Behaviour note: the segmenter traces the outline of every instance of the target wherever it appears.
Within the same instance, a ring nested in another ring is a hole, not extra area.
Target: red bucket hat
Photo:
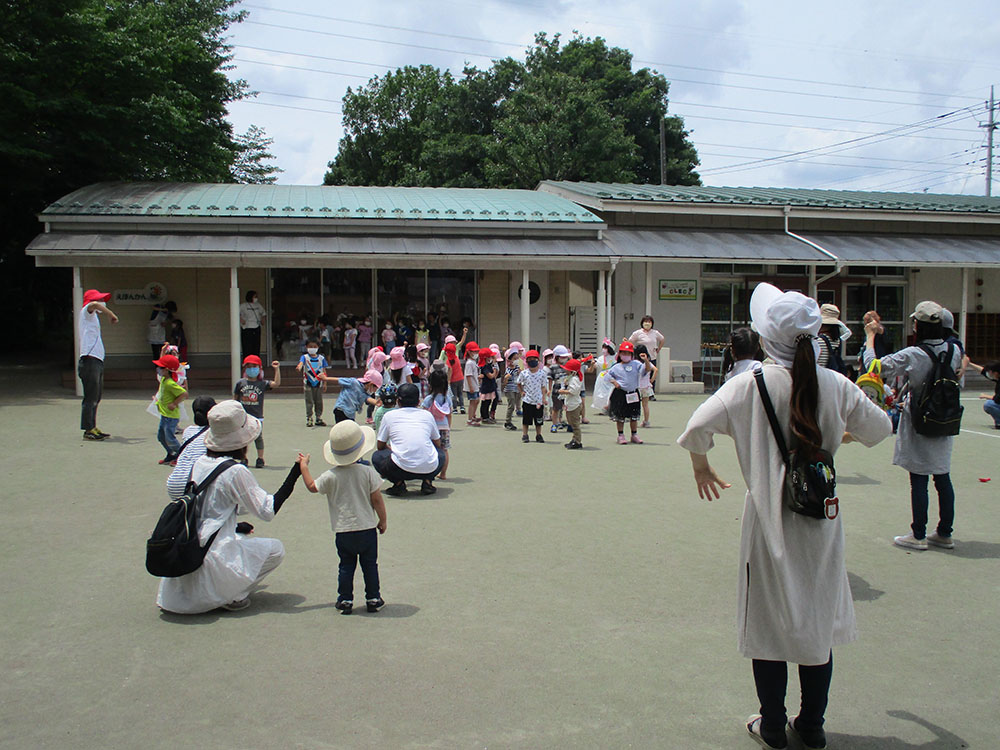
[[[619,347],[619,353],[624,352],[630,353],[634,353],[634,348],[633,343],[627,340],[624,340]]]
[[[180,369],[180,364],[179,360],[175,355],[166,354],[156,360],[152,360],[153,364],[166,369],[172,372],[174,372]]]
[[[579,376],[581,373],[581,363],[579,359],[572,358],[565,363],[561,366],[564,370],[575,373]]]
[[[84,292],[83,299],[84,305],[87,305],[94,301],[98,301],[106,303],[110,300],[112,295],[109,293],[104,293],[95,289],[91,289]]]
[[[249,355],[243,359],[242,365],[245,367],[248,365],[255,365],[259,367],[263,367],[262,361],[260,357],[256,355]]]

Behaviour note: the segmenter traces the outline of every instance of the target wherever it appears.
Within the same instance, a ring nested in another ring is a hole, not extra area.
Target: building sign
[[[131,304],[142,305],[148,305],[161,304],[167,302],[167,290],[163,284],[156,282],[151,282],[142,289],[119,289],[113,291],[111,305],[127,305]]]
[[[661,279],[659,282],[659,300],[693,300],[697,299],[697,280],[665,280]]]

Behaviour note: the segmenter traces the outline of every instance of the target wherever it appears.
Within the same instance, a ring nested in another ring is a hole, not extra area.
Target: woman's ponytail
[[[790,411],[791,416],[790,423],[791,431],[806,454],[811,455],[820,449],[822,444],[822,434],[819,428],[816,417],[818,404],[818,383],[813,337],[807,334],[801,334],[796,339],[796,349],[792,369],[792,381]]]

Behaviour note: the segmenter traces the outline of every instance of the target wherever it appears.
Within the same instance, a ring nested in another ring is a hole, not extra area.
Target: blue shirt
[[[638,389],[640,376],[645,371],[645,364],[640,360],[633,360],[627,363],[617,362],[608,372],[607,377],[613,379],[626,392],[634,391]]]
[[[338,409],[346,415],[352,417],[362,409],[368,397],[368,393],[365,389],[365,384],[356,378],[339,377],[340,392],[335,405],[335,409]]]
[[[311,387],[317,387],[321,385],[321,381],[311,373],[319,373],[325,370],[329,366],[323,355],[319,354],[313,356],[305,354],[300,357],[300,362],[302,365],[303,383]]]

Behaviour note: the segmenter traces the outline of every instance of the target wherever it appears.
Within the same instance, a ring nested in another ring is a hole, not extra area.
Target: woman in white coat
[[[730,379],[695,411],[678,443],[690,452],[700,497],[710,500],[730,485],[718,477],[706,458],[715,434],[731,435],[747,487],[740,548],[738,621],[739,647],[744,656],[751,658],[761,713],[749,718],[747,728],[753,739],[766,748],[787,747],[785,698],[788,662],[798,664],[802,693],[800,711],[787,725],[810,748],[825,748],[824,717],[832,671],[832,647],[852,641],[856,636],[854,613],[844,558],[844,535],[840,516],[819,520],[791,512],[782,499],[784,464],[759,395],[753,372],[747,372]],[[817,302],[796,292],[782,292],[768,284],[760,284],[751,297],[751,319],[766,352],[776,364],[763,367],[764,380],[787,444],[794,434],[801,450],[820,447],[834,454],[847,433],[868,447],[891,434],[891,420],[846,377],[816,366],[816,339],[822,320]]]
[[[249,512],[263,520],[271,520],[290,494],[300,473],[298,464],[294,465],[281,488],[271,496],[261,487],[244,463],[237,463],[221,473],[204,492],[198,529],[199,541],[203,546],[215,536],[201,566],[192,573],[174,578],[161,578],[156,604],[165,611],[182,614],[202,613],[218,608],[240,610],[250,606],[249,595],[264,577],[280,564],[284,556],[284,547],[278,539],[249,538],[237,533],[237,514]],[[205,479],[219,463],[227,459],[246,460],[247,447],[261,432],[261,421],[245,412],[241,403],[230,400],[218,403],[208,413],[209,429],[204,438],[206,454],[197,460],[191,470],[191,479],[197,483]]]

